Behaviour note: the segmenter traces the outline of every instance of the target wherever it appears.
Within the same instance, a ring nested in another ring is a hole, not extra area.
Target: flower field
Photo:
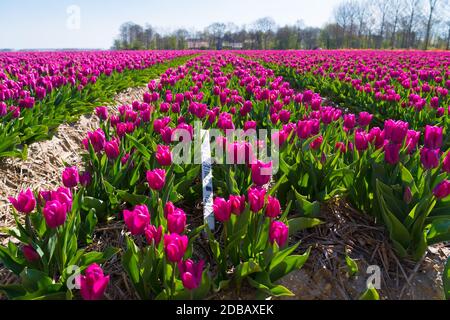
[[[51,139],[62,124],[77,122],[81,115],[94,114],[98,122],[96,129],[87,132],[79,144],[79,163],[61,163],[59,185],[49,191],[37,184],[8,195],[6,218],[0,219],[0,271],[0,290],[6,299],[76,299],[95,300],[120,296],[129,299],[220,299],[232,292],[235,297],[246,298],[245,292],[252,292],[251,298],[309,297],[294,292],[285,277],[294,277],[301,268],[315,264],[323,240],[332,241],[339,232],[328,224],[338,216],[350,215],[369,239],[376,229],[392,258],[403,272],[408,264],[419,267],[437,247],[446,252],[450,235],[450,97],[450,54],[442,52],[362,51],[285,51],[140,51],[45,53],[0,53],[0,159],[26,158],[29,145]],[[350,238],[342,252],[347,279],[367,274],[358,267],[358,238]],[[365,286],[349,298],[366,299],[394,298],[381,288]],[[144,89],[138,99],[114,106],[114,96],[128,88]],[[440,264],[441,298],[450,297],[450,265]],[[367,259],[378,249],[361,245]],[[325,230],[329,236],[315,242]],[[409,275],[402,275],[403,282],[411,282]]]

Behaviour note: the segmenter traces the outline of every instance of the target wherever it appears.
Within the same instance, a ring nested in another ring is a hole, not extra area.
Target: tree
[[[263,42],[263,49],[267,49],[267,45],[269,34],[270,33],[272,33],[276,26],[275,22],[272,18],[268,17],[264,17],[257,20],[256,20],[254,24],[256,31],[260,32]]]
[[[216,49],[221,51],[222,47],[222,39],[224,35],[226,28],[226,24],[224,23],[219,23],[217,22],[210,25],[206,28],[206,32],[211,34],[214,38],[216,45]]]

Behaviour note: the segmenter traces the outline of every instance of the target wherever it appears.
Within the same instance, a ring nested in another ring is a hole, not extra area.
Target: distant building
[[[243,47],[243,43],[239,42],[224,42],[223,45],[223,49],[242,49]]]
[[[209,44],[208,41],[203,40],[199,39],[189,39],[185,42],[187,42],[187,48],[190,49],[207,49],[209,48]]]

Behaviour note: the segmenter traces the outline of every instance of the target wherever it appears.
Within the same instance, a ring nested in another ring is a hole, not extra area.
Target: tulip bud
[[[445,198],[449,196],[450,194],[450,180],[445,180],[438,185],[437,185],[433,191],[434,196],[440,200]]]
[[[157,148],[156,155],[156,159],[160,166],[170,166],[172,163],[172,154],[169,147],[161,145],[158,145]]]
[[[222,198],[218,197],[214,199],[213,209],[214,213],[214,214],[217,220],[221,222],[225,222],[229,220],[231,216],[231,203]]]
[[[176,263],[181,261],[187,249],[188,243],[188,236],[181,236],[175,233],[174,233],[164,235],[164,247],[167,259],[171,262]]]
[[[136,205],[132,211],[126,210],[123,211],[123,215],[125,223],[130,231],[132,235],[137,236],[135,235],[140,235],[144,234],[145,229],[150,222],[150,215],[148,209],[146,205]]]
[[[39,260],[40,258],[39,254],[37,252],[31,245],[25,245],[22,249],[23,254],[26,260],[30,263],[32,263]]]
[[[184,287],[189,290],[193,290],[199,287],[201,283],[203,271],[204,261],[200,260],[196,265],[192,260],[189,259],[183,262],[181,260],[178,265],[182,282]]]
[[[47,225],[49,228],[53,229],[64,224],[65,223],[68,210],[68,207],[66,203],[63,203],[57,200],[47,201],[42,211],[44,217]]]
[[[266,191],[265,189],[256,187],[252,187],[248,192],[248,200],[252,212],[257,213],[264,207]]]
[[[170,233],[182,234],[184,232],[186,225],[186,216],[185,212],[181,209],[177,208],[173,213],[168,215],[167,218],[167,226]]]
[[[35,209],[36,205],[36,200],[33,193],[30,189],[29,189],[24,192],[20,192],[17,198],[17,199],[10,197],[8,198],[10,202],[18,212],[26,214],[32,213],[31,212]]]
[[[69,167],[64,170],[62,174],[62,179],[64,186],[68,188],[72,188],[77,186],[79,182],[79,174],[76,166],[72,167]]]
[[[279,247],[283,247],[286,243],[289,235],[289,231],[288,226],[283,223],[284,222],[276,221],[272,221],[270,225],[269,232],[269,239],[272,244],[276,242]]]
[[[165,184],[166,175],[166,171],[163,169],[153,169],[155,170],[147,171],[146,176],[146,178],[150,188],[153,190],[159,191],[162,190]]]
[[[274,197],[270,196],[268,196],[268,201],[266,209],[266,216],[270,218],[274,218],[278,217],[281,213],[281,207],[279,201],[279,200]]]
[[[102,269],[96,264],[91,264],[85,271],[85,275],[78,276],[78,282],[80,286],[80,294],[84,300],[100,300],[103,296],[107,286],[109,282],[109,276],[105,276]]]
[[[412,193],[410,187],[408,187],[410,186],[406,187],[404,192],[403,199],[406,204],[410,204],[412,200]]]

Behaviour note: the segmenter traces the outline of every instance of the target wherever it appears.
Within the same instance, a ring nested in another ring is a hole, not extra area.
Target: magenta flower
[[[266,216],[270,218],[274,218],[278,217],[281,213],[281,208],[279,200],[277,198],[270,196],[268,196],[268,199],[266,209]]]
[[[368,149],[369,137],[369,135],[364,131],[357,131],[355,134],[355,145],[357,150],[360,151],[364,151]]]
[[[196,264],[190,259],[178,262],[178,266],[180,273],[182,282],[184,287],[189,290],[193,290],[199,287],[201,283],[203,270],[204,262],[205,261],[201,260]]]
[[[433,191],[433,193],[437,199],[443,199],[449,196],[450,194],[450,180],[445,180],[438,185],[437,185]]]
[[[168,146],[158,145],[157,148],[156,155],[156,159],[160,166],[170,166],[172,163],[172,154],[169,147]]]
[[[361,127],[365,127],[370,125],[371,121],[372,121],[373,115],[367,112],[363,112],[359,113],[358,123]]]
[[[25,258],[29,263],[32,263],[36,261],[40,260],[40,257],[36,250],[34,249],[32,245],[25,245],[24,247],[23,245],[22,251]]]
[[[90,185],[92,181],[92,177],[90,172],[89,171],[85,171],[80,177],[80,184],[85,187],[86,187]]]
[[[355,127],[356,123],[356,118],[354,114],[346,114],[348,115],[344,115],[344,128],[348,130],[352,130]]]
[[[162,190],[165,184],[166,175],[166,171],[163,169],[153,169],[155,170],[147,171],[146,176],[146,178],[150,188],[153,190],[159,191]]]
[[[149,225],[150,221],[150,215],[148,209],[146,205],[136,205],[132,211],[126,210],[123,211],[124,221],[131,233],[131,234],[135,236],[144,234],[145,228]]]
[[[185,212],[181,209],[177,208],[175,211],[167,216],[167,226],[170,233],[182,234],[184,232],[186,225],[186,216]]]
[[[83,140],[83,143],[86,149],[89,150],[89,142],[91,143],[93,147],[95,152],[99,152],[102,151],[105,145],[106,141],[105,134],[101,128],[100,128],[95,131],[91,132],[88,132],[88,138]]]
[[[431,149],[437,149],[441,148],[442,144],[443,136],[443,128],[434,126],[430,126],[428,124],[425,129],[425,133],[424,142],[425,147]]]
[[[80,286],[80,294],[84,300],[98,300],[102,299],[105,291],[109,282],[109,275],[105,276],[100,266],[96,264],[91,264],[85,271],[85,275],[78,276],[78,282]]]
[[[286,243],[289,235],[289,227],[282,222],[278,221],[272,221],[270,225],[269,232],[269,239],[272,244],[276,242],[279,247],[283,247]]]
[[[386,122],[385,120],[384,133],[384,138],[396,144],[402,144],[404,140],[407,135],[409,124],[406,122],[401,121],[387,120]]]
[[[266,184],[271,180],[272,172],[272,162],[265,163],[258,160],[258,161],[251,166],[252,178],[253,183],[257,186],[262,186]]]
[[[221,222],[225,222],[229,220],[231,216],[231,203],[222,198],[218,197],[217,196],[214,200],[213,208],[214,214],[217,220]]]
[[[51,200],[46,203],[42,211],[44,217],[46,222],[47,226],[52,229],[56,228],[64,224],[66,220],[67,214],[69,209],[66,203],[63,203],[57,200]]]
[[[391,143],[384,146],[385,156],[385,161],[390,164],[393,165],[397,164],[399,162],[399,158],[401,146],[400,144],[393,144]]]
[[[35,209],[36,205],[36,201],[35,197],[33,193],[30,189],[28,189],[24,192],[20,192],[17,198],[17,199],[10,197],[8,198],[10,202],[18,212],[26,214],[32,213],[31,212]]]
[[[107,107],[103,106],[99,107],[98,106],[95,110],[96,115],[102,120],[107,120],[108,118],[108,111]]]
[[[120,154],[119,145],[118,140],[112,140],[108,142],[106,142],[104,149],[108,159],[114,160],[118,158]]]
[[[442,167],[443,171],[450,174],[450,151],[449,151],[443,161],[443,163]]]
[[[64,170],[62,174],[62,180],[65,187],[69,188],[73,188],[77,186],[79,182],[79,175],[78,170],[76,166],[72,166],[74,167],[69,167]]]
[[[239,196],[234,195],[230,195],[228,203],[229,202],[230,204],[232,213],[239,216],[245,209],[246,203],[245,195]]]
[[[420,151],[420,156],[421,162],[424,168],[428,170],[439,167],[440,153],[439,149],[430,149],[423,147]]]
[[[250,205],[250,208],[252,212],[257,213],[264,207],[266,191],[265,189],[257,187],[254,187],[248,190],[248,201]]]
[[[188,239],[187,235],[181,236],[175,233],[174,233],[164,235],[164,247],[167,259],[171,262],[176,263],[181,261],[187,249],[188,243]]]
[[[152,225],[148,225],[145,229],[144,233],[147,243],[151,245],[154,241],[155,246],[158,246],[162,238],[162,226],[159,226],[157,229],[156,227]]]

